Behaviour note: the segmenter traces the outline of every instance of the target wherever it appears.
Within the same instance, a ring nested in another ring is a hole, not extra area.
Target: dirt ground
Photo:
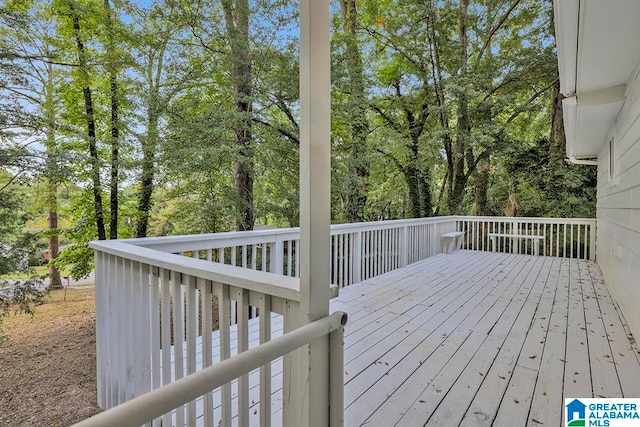
[[[64,291],[55,291],[46,297],[46,303],[35,308],[35,316],[19,315],[5,318],[0,325],[0,426],[66,426],[86,418],[100,411],[96,401],[95,314],[93,288],[76,289],[72,288],[67,291],[66,301],[63,300]]]

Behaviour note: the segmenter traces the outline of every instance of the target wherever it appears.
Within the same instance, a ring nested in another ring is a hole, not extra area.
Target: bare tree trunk
[[[357,9],[355,0],[341,0],[341,7],[346,50],[346,58],[349,80],[347,91],[349,95],[349,121],[351,133],[351,156],[349,164],[350,173],[356,178],[349,189],[346,211],[348,222],[359,222],[364,220],[364,212],[367,201],[367,196],[369,173],[369,164],[366,144],[369,131],[369,126],[367,118],[363,67],[361,53],[358,45],[357,32]]]
[[[119,177],[119,118],[118,91],[117,70],[115,64],[113,34],[113,28],[111,16],[111,8],[108,0],[104,0],[105,16],[105,22],[108,40],[107,47],[108,66],[110,77],[110,87],[111,109],[110,123],[111,131],[111,160],[110,183],[110,216],[109,239],[118,239],[118,215],[119,203],[118,199]]]
[[[89,79],[88,74],[85,48],[82,40],[78,15],[73,11],[73,7],[70,3],[71,17],[73,24],[74,35],[78,52],[78,64],[82,82],[85,107],[85,117],[87,124],[87,135],[89,152],[91,164],[91,176],[93,185],[94,207],[96,226],[99,240],[106,240],[106,235],[102,203],[101,189],[100,168],[99,159],[97,150],[96,137],[95,122],[91,90],[89,86]]]
[[[62,284],[60,274],[58,270],[51,262],[57,258],[59,253],[58,224],[57,188],[56,179],[57,162],[56,153],[55,128],[55,112],[53,100],[54,92],[52,73],[52,67],[48,64],[48,78],[45,89],[45,112],[47,120],[46,131],[46,146],[47,164],[45,188],[45,192],[47,212],[48,237],[49,267],[49,289],[55,289],[62,288]]]
[[[235,108],[240,117],[235,127],[235,141],[237,148],[238,159],[235,166],[234,187],[239,203],[239,215],[236,225],[237,230],[252,230],[254,225],[253,185],[254,181],[254,160],[252,134],[252,98],[253,94],[252,77],[252,67],[250,55],[249,32],[249,0],[223,0],[222,5],[224,13],[227,32],[229,37],[232,56],[232,74],[234,82],[235,102]]]

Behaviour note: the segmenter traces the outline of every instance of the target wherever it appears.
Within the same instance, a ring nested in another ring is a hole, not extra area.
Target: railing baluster
[[[187,352],[186,361],[186,365],[187,375],[194,373],[196,370],[196,341],[198,329],[198,311],[195,286],[196,285],[194,276],[185,276],[184,280],[186,289],[186,348]],[[196,408],[195,401],[191,401],[187,403],[187,426],[195,425],[196,419]]]
[[[342,267],[341,276],[341,282],[340,286],[342,287],[347,286],[347,248],[348,246],[347,235],[342,234],[341,237],[341,269]]]
[[[242,266],[243,268],[247,268],[247,246],[246,244],[242,246]]]
[[[161,312],[160,316],[161,332],[162,370],[162,384],[165,385],[171,383],[171,366],[172,362],[171,353],[171,319],[170,271],[161,268],[159,274],[161,282]],[[163,425],[170,425],[171,421],[171,413],[163,415]]]
[[[220,361],[225,360],[230,358],[230,303],[229,286],[221,283],[216,283],[216,293],[218,301],[218,317],[220,348]],[[231,388],[231,383],[228,383],[221,387],[221,421],[220,425],[227,427],[231,426],[232,415],[231,406],[232,401]]]
[[[151,374],[152,376],[151,389],[156,389],[161,387],[160,353],[161,353],[160,338],[160,305],[159,282],[159,274],[156,274],[156,267],[149,267],[150,287],[150,314],[151,322],[150,326],[151,330]],[[158,418],[153,421],[153,426],[160,426],[161,420]]]
[[[238,342],[237,349],[238,355],[248,349],[248,342],[249,294],[247,290],[239,289],[235,291],[238,308],[237,335]],[[238,423],[240,427],[247,427],[249,423],[249,379],[248,375],[243,375],[238,380]]]
[[[173,271],[171,273],[171,280],[173,284],[173,305],[174,349],[175,381],[184,377],[184,300],[181,274]],[[184,426],[185,422],[184,405],[176,409],[176,426]]]
[[[133,372],[140,372],[140,361],[141,357],[140,348],[140,331],[141,327],[140,304],[138,291],[140,279],[139,262],[129,261],[129,268],[131,281],[127,291],[131,297],[127,300],[129,311],[132,315],[128,316],[129,321],[123,326],[126,330],[129,336],[127,340],[127,347],[124,354],[125,358],[124,370],[123,375],[125,376],[127,385],[126,400],[139,395],[141,375],[134,376]]]
[[[300,277],[300,262],[299,239],[298,239],[296,240],[295,241],[295,272],[294,277]]]
[[[108,408],[112,407],[118,404],[118,354],[116,344],[118,340],[122,340],[122,336],[118,334],[115,316],[111,314],[106,322],[109,342],[105,360],[108,372],[107,384],[106,385],[108,393]],[[117,313],[115,305],[119,304],[118,296],[120,279],[123,277],[119,269],[118,260],[121,259],[113,255],[108,255],[109,263],[109,270],[108,272],[110,288],[107,296],[109,313]]]
[[[257,244],[254,244],[250,247],[252,247],[251,256],[251,269],[256,270],[257,268]]]
[[[271,363],[267,363],[260,368],[260,427],[270,427],[271,423]],[[271,297],[268,295],[261,294],[259,298],[259,313],[260,343],[263,344],[271,339]]]
[[[187,293],[187,299],[186,303],[187,311],[187,375],[194,373],[196,370],[196,339],[198,335],[198,301],[196,297],[196,286],[195,277],[191,276],[184,276],[184,283]],[[192,401],[187,404],[187,425],[194,425],[196,421],[196,402]]]
[[[354,283],[360,282],[362,279],[363,252],[362,249],[362,231],[357,231],[354,236],[354,246],[353,267],[354,271],[353,278]]]
[[[144,394],[151,391],[151,358],[152,348],[151,325],[150,318],[151,314],[150,299],[150,275],[149,266],[144,263],[138,263],[138,269],[139,277],[137,293],[137,298],[139,302],[138,309],[140,313],[140,325],[139,334],[134,338],[139,344],[139,363],[138,368],[141,375],[137,375],[140,379],[136,396]]]
[[[200,291],[201,300],[202,350],[202,369],[212,365],[212,353],[213,349],[212,330],[212,307],[213,303],[212,292],[212,284],[209,280],[198,279],[198,283]],[[213,393],[209,392],[204,397],[204,426],[214,426],[213,413],[214,409],[213,400]]]
[[[384,229],[386,230],[383,230],[384,235],[383,246],[384,254],[384,258],[383,269],[385,273],[389,271],[390,269],[390,263],[389,265],[390,257],[390,252],[389,229]]]
[[[105,328],[105,317],[104,313],[108,307],[104,307],[105,301],[103,294],[106,291],[109,284],[104,281],[104,273],[107,268],[105,257],[106,253],[95,251],[95,311],[96,333],[96,359],[97,401],[100,406],[106,407],[106,381],[104,381],[105,370],[104,363],[105,357],[103,353],[105,346],[105,338],[104,334]]]
[[[332,239],[333,241],[333,253],[331,258],[333,261],[333,276],[332,281],[339,286],[338,266],[339,262],[339,256],[338,245],[339,235],[334,235]]]

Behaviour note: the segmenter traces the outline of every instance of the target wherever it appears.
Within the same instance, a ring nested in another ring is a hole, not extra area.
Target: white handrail
[[[139,426],[164,414],[270,362],[301,347],[309,342],[343,328],[347,321],[347,313],[338,311],[326,317],[289,332],[283,336],[272,340],[238,355],[159,388],[78,423],[73,426],[82,427]],[[333,367],[342,372],[343,366]],[[337,379],[335,372],[331,379]],[[334,355],[340,360],[341,355]],[[340,401],[333,404],[339,405]]]
[[[92,241],[89,246],[98,251],[134,261],[141,262],[150,266],[158,267],[204,279],[235,286],[295,301],[299,301],[299,279],[256,270],[252,270],[234,266],[208,262],[203,260],[163,252],[139,246],[132,245],[119,240],[110,241]]]

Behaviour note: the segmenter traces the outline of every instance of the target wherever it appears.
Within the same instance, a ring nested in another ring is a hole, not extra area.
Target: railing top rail
[[[112,240],[110,241],[96,241],[89,243],[92,248],[106,253],[153,266],[167,269],[200,278],[239,287],[290,300],[300,301],[300,284],[298,278],[285,276],[218,263],[168,253],[148,248],[133,245],[122,241]]]
[[[78,427],[90,427],[122,425],[131,426],[141,425],[166,413],[189,401],[193,400],[231,381],[316,339],[331,333],[346,324],[347,316],[345,312],[336,312],[328,316],[296,329],[261,345],[169,384],[119,405],[74,425]]]
[[[136,246],[168,252],[188,251],[201,248],[209,249],[244,245],[269,243],[279,240],[294,240],[299,238],[300,228],[278,228],[274,229],[258,230],[236,232],[227,232],[192,235],[169,236],[145,238],[122,239],[121,242]],[[545,224],[569,224],[592,225],[596,223],[596,219],[582,218],[551,218],[529,217],[477,216],[442,216],[436,217],[340,224],[331,224],[331,235],[335,235],[363,231],[378,230],[393,227],[410,226],[458,221],[516,222],[527,222]]]
[[[460,221],[471,220],[493,221],[508,222],[528,222],[551,223],[557,223],[592,224],[596,223],[596,218],[557,218],[535,217],[514,217],[492,216],[455,216],[456,220]]]
[[[274,236],[278,236],[284,240],[295,238],[299,237],[300,230],[297,226],[296,228],[280,228],[234,232],[225,232],[190,235],[168,236],[141,238],[120,239],[120,241],[134,245],[151,248],[177,244],[178,243],[203,243],[224,240],[229,246],[233,246],[234,242],[239,245],[244,244],[243,240],[251,239],[252,243],[260,243],[272,241]],[[379,221],[352,223],[336,224],[331,224],[331,234],[333,235],[353,231],[358,231],[364,229],[379,229],[391,226],[412,225],[454,221],[457,217],[451,216]]]

